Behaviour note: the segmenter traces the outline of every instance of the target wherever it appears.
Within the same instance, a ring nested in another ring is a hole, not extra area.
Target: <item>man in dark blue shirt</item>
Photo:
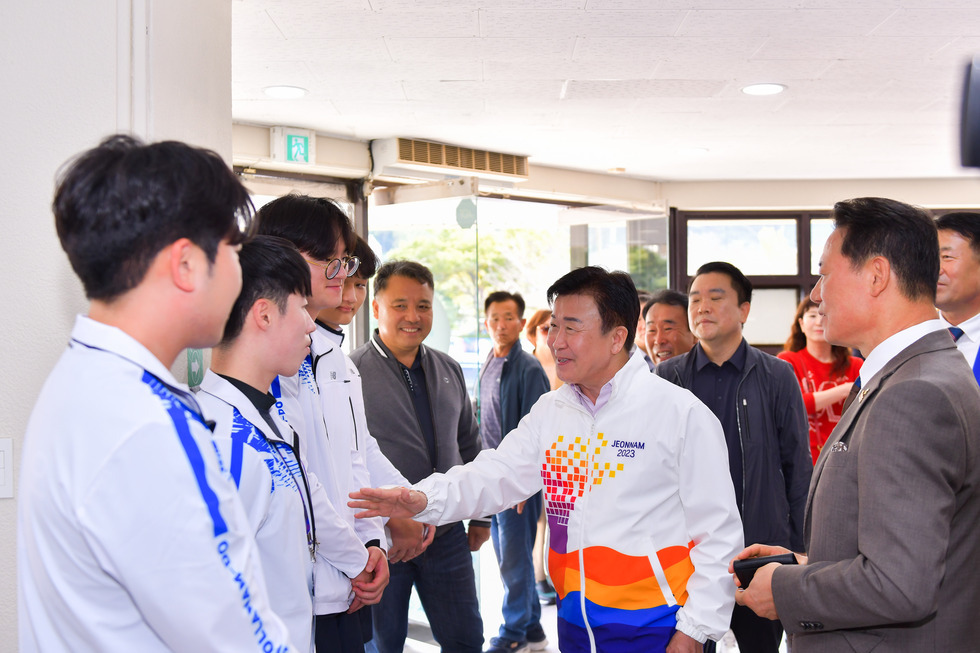
[[[493,351],[489,354],[480,376],[479,427],[484,448],[496,448],[507,433],[514,429],[542,394],[549,392],[550,383],[541,365],[534,356],[523,351],[519,341],[526,322],[523,316],[526,303],[519,293],[496,291],[487,296],[485,303],[485,325],[493,343]],[[542,497],[539,491],[520,506],[503,511],[492,518],[491,536],[505,590],[502,609],[504,623],[486,653],[501,653],[523,649],[544,650],[548,644],[540,622],[541,609],[535,585],[532,552],[538,520],[542,507]]]
[[[803,543],[803,516],[812,468],[805,409],[797,380],[789,365],[748,345],[742,335],[742,327],[749,314],[752,286],[748,279],[731,263],[711,262],[700,267],[689,287],[691,327],[700,342],[689,353],[663,361],[656,369],[656,374],[692,391],[720,419],[729,451],[729,464],[746,542],[782,542],[781,546],[802,552]],[[783,634],[780,622],[760,618],[743,606],[736,606],[731,625],[741,650],[763,653],[776,653]]]

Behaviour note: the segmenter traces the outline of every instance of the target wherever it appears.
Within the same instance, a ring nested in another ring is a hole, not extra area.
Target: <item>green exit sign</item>
[[[310,137],[292,134],[286,135],[286,153],[287,161],[301,163],[310,163],[309,152]]]
[[[273,160],[278,162],[308,166],[314,165],[316,161],[316,134],[311,130],[289,127],[273,127],[270,132],[270,149]]]

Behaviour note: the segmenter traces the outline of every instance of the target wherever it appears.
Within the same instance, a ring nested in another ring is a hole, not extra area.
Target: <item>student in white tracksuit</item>
[[[322,309],[316,319],[317,330],[314,334],[314,350],[313,367],[327,425],[327,432],[331,434],[350,433],[352,440],[352,459],[361,459],[369,477],[352,474],[350,492],[367,486],[408,485],[408,481],[382,453],[377,442],[368,429],[364,406],[361,377],[356,367],[342,348],[345,335],[342,326],[350,324],[366,299],[368,280],[376,273],[377,259],[364,237],[356,236],[353,255],[360,261],[355,273],[345,280],[341,302],[337,307]],[[408,519],[386,520],[387,548],[389,563],[408,560],[423,552],[434,536],[434,529]],[[354,472],[360,470],[360,465],[354,464]]]
[[[266,577],[271,600],[289,628],[293,642],[304,651],[313,651],[313,572],[318,536],[329,542],[347,524],[334,513],[332,522],[321,518],[330,505],[316,477],[307,473],[300,452],[299,436],[278,419],[275,399],[267,390],[278,373],[293,374],[309,353],[310,333],[315,329],[306,308],[310,286],[308,269],[300,254],[288,240],[267,236],[256,236],[244,245],[239,253],[243,280],[242,290],[232,309],[221,342],[212,350],[211,367],[204,377],[198,397],[207,414],[216,422],[213,436],[217,449],[238,490],[252,525]],[[348,570],[356,576],[360,568]]]
[[[281,375],[273,382],[271,392],[278,399],[279,417],[299,434],[302,456],[312,474],[319,478],[331,503],[347,524],[331,544],[339,558],[318,556],[316,561],[314,610],[317,616],[316,648],[334,653],[361,653],[369,631],[361,621],[368,614],[359,615],[361,607],[378,602],[388,581],[387,561],[382,547],[383,527],[380,521],[355,525],[352,512],[345,506],[354,468],[363,470],[363,462],[352,447],[350,433],[328,433],[313,369],[314,346],[296,376]],[[263,206],[258,215],[259,229],[265,234],[282,237],[294,243],[308,263],[311,285],[307,308],[311,317],[324,308],[337,306],[340,302],[344,281],[357,268],[357,260],[346,255],[354,241],[350,220],[335,203],[327,199],[288,194]],[[349,575],[341,572],[344,560],[361,560],[362,569],[371,573],[372,581],[351,585]]]
[[[74,161],[61,176],[55,199],[56,224],[62,244],[91,301],[87,317],[78,317],[68,346],[41,391],[27,429],[20,471],[17,546],[20,651],[183,651],[276,652],[297,651],[270,604],[254,538],[236,488],[220,466],[209,429],[193,396],[168,370],[183,348],[216,345],[241,284],[236,252],[241,218],[248,222],[248,193],[217,154],[174,142],[147,144],[117,135]]]

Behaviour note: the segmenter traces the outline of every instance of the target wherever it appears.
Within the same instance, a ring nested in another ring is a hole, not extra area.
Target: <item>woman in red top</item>
[[[825,442],[841,417],[844,401],[860,371],[862,360],[852,356],[846,347],[831,345],[823,336],[823,318],[818,312],[816,303],[806,297],[799,305],[791,329],[791,334],[778,356],[792,365],[800,384],[808,416],[811,454],[815,462]]]

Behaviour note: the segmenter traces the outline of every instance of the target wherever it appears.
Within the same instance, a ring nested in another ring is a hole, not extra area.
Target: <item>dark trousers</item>
[[[374,624],[374,637],[365,648],[372,653],[401,653],[404,647],[408,626],[408,609],[412,586],[416,588],[433,635],[444,653],[482,653],[483,627],[476,590],[472,556],[469,549],[466,531],[460,522],[441,535],[439,535],[423,554],[407,562],[390,564],[390,581],[380,602],[372,607]]]
[[[782,638],[783,630],[780,622],[759,617],[748,608],[736,605],[733,612],[731,626],[741,653],[777,653]],[[715,643],[709,640],[705,645],[705,653],[714,653],[716,649]]]
[[[342,613],[316,616],[315,647],[316,653],[364,653],[364,642],[361,612],[368,611],[368,606],[352,614]]]

